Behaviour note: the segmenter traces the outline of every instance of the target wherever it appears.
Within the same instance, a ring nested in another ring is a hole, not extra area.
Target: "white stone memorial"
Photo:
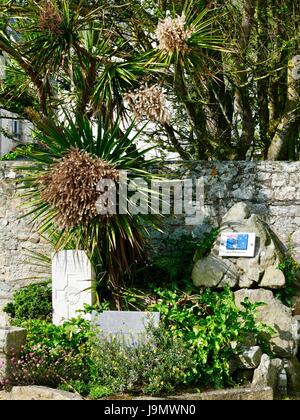
[[[94,271],[85,251],[66,250],[57,252],[53,257],[52,262],[52,290],[53,312],[53,323],[58,326],[65,321],[78,316],[78,311],[84,309],[84,304],[93,305],[95,296],[93,284],[95,277]]]
[[[139,344],[148,340],[148,334],[149,327],[154,328],[158,328],[160,319],[160,313],[158,312],[119,311],[105,311],[101,313],[93,312],[92,315],[92,322],[99,331],[99,336],[110,339],[114,337],[126,344],[130,346],[134,346]]]

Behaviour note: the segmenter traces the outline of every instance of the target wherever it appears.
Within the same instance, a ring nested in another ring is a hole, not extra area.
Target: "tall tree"
[[[113,119],[116,112],[123,115],[125,119],[133,113],[140,118],[149,119],[155,123],[148,130],[149,137],[163,150],[175,151],[184,159],[298,159],[299,127],[299,78],[295,78],[296,56],[300,54],[299,37],[300,3],[296,0],[215,0],[170,1],[166,0],[119,0],[117,4],[108,0],[92,1],[58,0],[32,1],[9,1],[1,0],[1,15],[0,49],[10,58],[6,80],[1,85],[0,98],[3,107],[22,114],[33,122],[37,116],[46,118],[66,106],[90,117],[99,113],[109,115]],[[167,104],[171,110],[169,118],[163,109]],[[158,112],[147,112],[150,106]]]

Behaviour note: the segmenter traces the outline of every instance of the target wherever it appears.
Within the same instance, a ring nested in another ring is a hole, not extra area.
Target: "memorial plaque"
[[[220,256],[227,257],[254,257],[255,249],[256,234],[247,232],[223,232],[221,235],[219,253]]]
[[[135,346],[148,340],[147,334],[149,327],[154,328],[158,327],[160,319],[160,313],[158,312],[119,311],[105,311],[101,313],[93,312],[92,317],[92,322],[99,330],[99,336],[110,339],[114,336],[126,345]]]
[[[57,252],[53,257],[52,262],[52,290],[53,312],[53,324],[58,325],[71,318],[78,316],[78,310],[83,310],[85,304],[94,305],[94,291],[93,282],[95,279],[94,271],[85,251],[77,251],[69,250]]]

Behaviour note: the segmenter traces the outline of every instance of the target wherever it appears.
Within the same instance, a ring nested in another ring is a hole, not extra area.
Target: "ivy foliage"
[[[246,299],[242,304],[244,309],[240,311],[235,304],[233,292],[228,288],[221,292],[217,292],[207,289],[202,293],[191,295],[174,290],[155,289],[160,299],[152,305],[152,309],[160,312],[165,326],[170,335],[181,338],[187,347],[192,350],[194,363],[193,368],[188,371],[186,378],[187,383],[197,383],[203,386],[223,387],[233,383],[230,372],[230,361],[240,350],[242,345],[246,344],[249,339],[249,335],[252,335],[265,351],[269,352],[268,340],[274,332],[272,328],[256,321],[256,309],[265,303],[259,302],[252,304]]]

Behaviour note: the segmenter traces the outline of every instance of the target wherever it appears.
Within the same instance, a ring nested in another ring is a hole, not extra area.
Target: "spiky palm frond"
[[[39,71],[44,71],[51,68],[51,72],[59,70],[64,65],[68,66],[72,60],[73,50],[81,49],[81,39],[82,33],[90,28],[101,16],[101,10],[99,7],[88,10],[82,6],[81,1],[76,7],[70,2],[66,0],[52,0],[36,1],[32,0],[28,2],[27,10],[22,11],[23,17],[30,16],[31,19],[24,19],[22,31],[23,43],[22,47],[26,55],[31,58],[32,66]]]
[[[148,216],[134,216],[129,213],[112,215],[105,220],[99,215],[94,217],[85,224],[80,223],[65,227],[61,227],[57,222],[59,211],[53,200],[48,201],[41,187],[41,176],[47,176],[63,158],[67,156],[73,148],[101,160],[116,170],[127,171],[129,179],[142,176],[146,179],[152,178],[147,168],[155,161],[145,159],[146,150],[138,151],[133,143],[140,132],[134,132],[133,124],[126,130],[122,131],[118,123],[111,126],[109,122],[101,119],[93,123],[84,116],[78,116],[73,118],[66,113],[63,124],[57,124],[52,121],[44,119],[38,122],[39,131],[36,135],[43,148],[36,149],[29,153],[34,163],[23,168],[28,174],[22,181],[22,194],[25,208],[29,208],[26,214],[38,223],[38,231],[50,238],[56,250],[65,249],[86,249],[93,263],[97,273],[98,282],[104,285],[109,284],[112,289],[118,289],[122,284],[122,276],[126,273],[130,273],[133,265],[144,257],[147,231],[145,220]],[[67,199],[67,184],[64,190],[60,188],[61,199]]]
[[[220,16],[213,15],[209,16],[211,10],[205,9],[199,10],[199,7],[194,0],[187,0],[182,8],[180,16],[175,9],[170,11],[170,16],[166,17],[160,21],[156,30],[156,36],[159,43],[157,61],[166,63],[169,66],[174,65],[175,69],[179,65],[187,71],[191,71],[192,69],[203,68],[203,58],[206,50],[210,50],[226,52],[230,51],[225,45],[225,40],[220,36],[216,35],[215,25]]]
[[[192,75],[201,73],[207,69],[207,60],[213,60],[206,50],[226,51],[223,40],[217,35],[216,24],[218,17],[199,6],[199,0],[188,0],[182,7],[182,2],[176,2],[176,10],[171,10],[165,26],[166,14],[157,4],[152,12],[140,1],[130,2],[122,1],[122,5],[112,4],[106,1],[92,3],[72,0],[28,0],[20,7],[7,0],[0,7],[0,20],[4,22],[0,27],[0,49],[16,62],[27,78],[19,77],[19,91],[34,93],[37,100],[32,106],[48,117],[60,109],[76,109],[77,113],[85,114],[89,116],[110,115],[111,119],[117,114],[128,116],[128,110],[124,104],[124,95],[140,88],[145,85],[158,85],[177,90],[179,85],[172,82],[174,73],[184,74],[188,78]],[[165,41],[156,46],[159,37],[165,37]],[[13,95],[12,100],[18,101],[17,95]],[[161,25],[161,31],[156,31],[157,25]],[[9,105],[7,99],[3,97],[5,104]]]

